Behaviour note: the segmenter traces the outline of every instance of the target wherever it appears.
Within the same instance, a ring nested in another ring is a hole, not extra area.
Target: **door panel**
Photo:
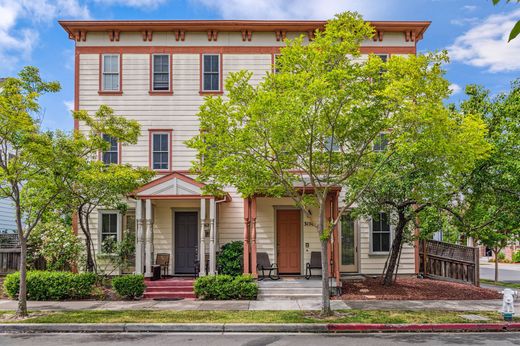
[[[195,263],[197,254],[198,238],[198,216],[197,212],[175,212],[175,223],[174,227],[175,239],[175,274],[195,274]]]
[[[301,274],[301,219],[299,210],[277,210],[277,259],[280,273],[291,274]]]
[[[352,215],[348,213],[341,216],[341,239],[340,254],[341,262],[340,271],[345,272],[358,272],[357,257],[357,230],[355,226],[355,220],[350,216]]]

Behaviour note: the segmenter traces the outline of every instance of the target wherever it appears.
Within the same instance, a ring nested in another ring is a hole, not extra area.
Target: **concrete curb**
[[[361,324],[357,323],[343,324],[319,324],[309,323],[287,324],[234,324],[218,323],[214,324],[194,323],[179,324],[159,323],[148,324],[140,323],[112,323],[92,324],[88,323],[54,324],[30,324],[0,324],[0,333],[124,333],[128,332],[141,333],[189,332],[196,333],[238,333],[242,332],[259,333],[354,333],[381,332],[502,332],[520,331],[520,323],[465,323],[443,324]]]

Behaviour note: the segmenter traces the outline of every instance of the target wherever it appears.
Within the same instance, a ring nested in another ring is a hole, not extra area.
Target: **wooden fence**
[[[20,251],[17,234],[11,233],[0,233],[0,275],[4,275],[18,270],[19,268],[20,255]]]
[[[432,240],[420,241],[419,253],[420,255],[420,267],[424,276],[431,278],[473,284],[471,285],[480,286],[479,274],[479,249],[477,248],[453,244]]]

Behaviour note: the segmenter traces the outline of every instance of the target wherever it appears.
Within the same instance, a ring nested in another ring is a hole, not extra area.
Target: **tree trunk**
[[[321,316],[328,316],[332,315],[332,311],[330,305],[330,298],[329,275],[328,250],[328,243],[331,235],[325,239],[323,236],[325,228],[325,203],[320,203],[320,205],[318,232],[320,236],[321,252],[322,279],[322,297]]]
[[[80,227],[85,237],[86,253],[86,272],[95,272],[95,265],[92,252],[92,242],[90,232],[88,225],[88,213],[85,217],[82,211],[82,206],[78,210],[78,216]],[[87,220],[85,224],[84,218]]]
[[[28,316],[27,307],[27,245],[26,240],[24,236],[19,237],[20,247],[20,265],[19,269],[20,275],[19,285],[18,304],[18,308],[16,314],[19,317],[24,317]]]
[[[498,260],[498,255],[500,251],[501,250],[493,250],[495,257],[495,272],[494,279],[495,283],[497,283],[499,278],[498,269],[499,269]]]
[[[402,246],[404,232],[407,222],[403,212],[398,212],[398,222],[396,226],[394,239],[393,240],[391,250],[390,257],[388,261],[388,265],[384,274],[383,285],[387,286],[391,286],[393,283],[393,276],[401,250]]]

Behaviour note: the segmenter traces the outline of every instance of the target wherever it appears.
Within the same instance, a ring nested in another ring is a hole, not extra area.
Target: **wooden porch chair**
[[[270,262],[268,254],[264,252],[257,252],[257,270],[260,275],[258,276],[258,280],[264,280],[266,276],[264,272],[268,272],[268,277],[272,280],[277,280],[280,278],[278,272],[278,267],[276,263],[272,263]]]
[[[306,272],[305,277],[307,280],[311,278],[312,274],[312,269],[322,269],[321,264],[321,252],[311,252],[311,257],[310,261],[306,265]]]
[[[169,253],[157,253],[156,258],[156,265],[159,265],[161,268],[162,276],[165,277],[168,273],[169,271],[170,255]]]

